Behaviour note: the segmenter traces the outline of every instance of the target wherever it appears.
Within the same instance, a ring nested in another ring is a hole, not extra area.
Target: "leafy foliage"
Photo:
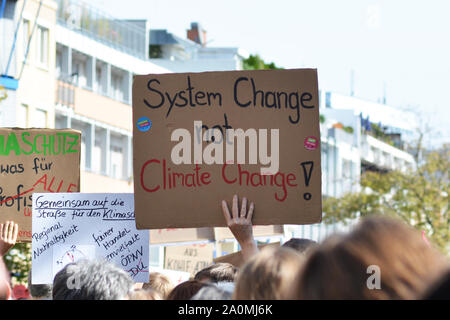
[[[263,59],[257,54],[255,55],[251,55],[246,59],[243,62],[243,66],[244,70],[257,70],[276,69],[283,69],[276,66],[273,62],[269,63],[265,63]]]
[[[31,243],[18,243],[5,255],[4,260],[7,267],[10,272],[11,272],[13,285],[18,284],[22,284],[27,285],[28,274],[31,269]]]
[[[386,173],[366,172],[362,175],[360,183],[363,191],[356,193],[349,193],[339,198],[328,198],[323,201],[324,223],[332,223],[339,221],[346,223],[361,216],[376,215],[383,215],[399,217],[414,227],[425,232],[432,242],[446,254],[450,254],[450,238],[449,193],[450,145],[444,145],[441,149],[430,152],[426,155],[425,160],[417,165],[417,169],[406,172],[394,171]]]

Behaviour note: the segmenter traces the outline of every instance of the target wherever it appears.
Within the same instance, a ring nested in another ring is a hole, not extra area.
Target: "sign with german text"
[[[321,162],[317,71],[313,69],[295,69],[291,70],[271,70],[165,74],[152,74],[135,77],[133,85],[133,108],[134,180],[136,219],[138,229],[214,227],[225,226],[225,220],[221,211],[221,200],[230,202],[234,194],[245,196],[255,204],[253,219],[254,225],[308,224],[321,222]]]
[[[34,129],[0,128],[0,222],[11,220],[19,224],[18,242],[31,242],[31,228],[32,194],[36,192],[80,192],[80,154],[81,132],[70,129],[59,130],[55,129]]]
[[[135,282],[149,282],[149,231],[136,230],[134,212],[133,194],[127,193],[120,194],[104,193],[33,193],[32,238],[32,284],[52,283],[56,273],[69,263],[84,259],[100,259],[112,262],[127,272]]]
[[[195,274],[213,263],[214,251],[214,243],[207,243],[205,244],[198,244],[175,246],[165,246],[165,258],[164,262],[165,269],[187,272],[191,274],[191,276],[195,276]]]

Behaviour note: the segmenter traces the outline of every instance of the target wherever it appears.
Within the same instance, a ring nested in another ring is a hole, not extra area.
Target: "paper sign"
[[[188,272],[193,276],[199,271],[208,266],[212,264],[213,260],[214,252],[214,244],[209,243],[207,244],[197,244],[185,246],[169,246],[165,247],[165,269],[175,270],[179,271]]]
[[[245,195],[250,201],[255,202],[254,225],[307,224],[321,222],[321,162],[317,71],[312,69],[272,70],[215,72],[174,74],[153,74],[135,77],[133,85],[133,106],[134,180],[136,219],[138,229],[188,228],[203,227],[225,227],[225,220],[221,211],[221,200],[227,200],[230,204],[233,194]],[[314,148],[304,148],[305,138],[316,143]]]
[[[32,240],[32,284],[52,283],[56,273],[69,263],[84,259],[103,259],[111,261],[124,270],[132,277],[135,282],[148,282],[149,276],[149,231],[136,230],[135,226],[133,194],[127,193],[122,194],[82,193],[33,193]]]
[[[31,227],[32,193],[37,192],[80,192],[80,154],[81,132],[73,130],[36,129],[0,128],[0,222],[11,220],[19,224],[18,242],[31,242]]]

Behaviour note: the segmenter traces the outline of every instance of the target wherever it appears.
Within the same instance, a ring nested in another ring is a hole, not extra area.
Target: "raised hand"
[[[246,260],[259,251],[253,237],[253,229],[252,220],[254,209],[254,204],[252,201],[247,212],[247,200],[244,196],[242,200],[241,208],[239,211],[238,196],[234,195],[232,202],[232,208],[231,215],[226,201],[222,199],[222,210],[228,227],[242,248],[242,254],[245,260]]]

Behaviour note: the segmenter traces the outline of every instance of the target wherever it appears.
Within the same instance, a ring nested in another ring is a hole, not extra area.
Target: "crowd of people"
[[[162,273],[150,272],[148,283],[136,284],[126,272],[112,264],[104,261],[81,260],[67,265],[55,275],[52,285],[33,285],[29,276],[28,287],[32,299],[75,300],[263,300],[295,300],[350,299],[354,300],[371,299],[397,300],[410,299],[450,299],[450,263],[447,256],[442,254],[423,238],[419,231],[396,219],[383,217],[373,217],[361,218],[351,231],[344,234],[336,234],[319,243],[306,239],[291,239],[279,247],[258,248],[253,235],[252,220],[254,205],[244,197],[240,204],[236,194],[231,202],[231,210],[226,201],[222,201],[222,209],[227,225],[240,245],[244,264],[238,268],[228,263],[215,263],[200,271],[191,280],[175,285]],[[18,226],[10,221],[0,225],[0,259],[15,244]],[[0,299],[11,299],[11,287],[8,273],[2,258],[0,261]]]

